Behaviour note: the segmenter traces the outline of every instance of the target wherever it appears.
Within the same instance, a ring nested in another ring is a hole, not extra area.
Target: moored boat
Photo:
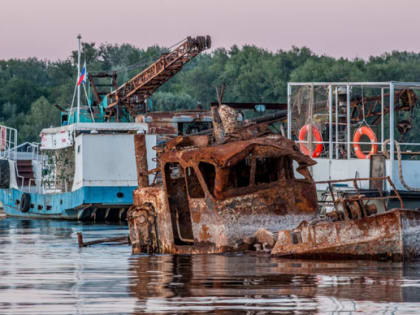
[[[12,216],[39,218],[53,218],[83,220],[124,220],[128,208],[132,203],[134,190],[137,186],[138,178],[136,168],[134,134],[144,134],[145,138],[143,149],[150,167],[153,168],[156,162],[156,153],[154,147],[176,136],[201,131],[209,128],[211,118],[208,112],[201,110],[195,110],[169,113],[165,112],[150,112],[151,105],[149,98],[154,91],[179,71],[185,64],[204,50],[210,47],[211,41],[209,36],[188,37],[130,80],[118,87],[116,74],[99,73],[95,75],[87,74],[86,65],[81,72],[80,65],[80,35],[79,38],[78,73],[73,100],[77,99],[77,105],[65,109],[57,105],[61,110],[61,127],[42,129],[40,144],[32,143],[17,145],[17,130],[0,125],[0,198],[6,214]],[[85,88],[86,104],[81,104],[81,88],[88,80],[90,84],[89,94]],[[103,81],[110,80],[107,84]]]

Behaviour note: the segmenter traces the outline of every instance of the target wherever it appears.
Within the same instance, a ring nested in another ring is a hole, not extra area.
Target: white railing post
[[[350,145],[351,139],[351,134],[350,125],[351,121],[350,116],[351,115],[350,110],[350,88],[349,84],[347,84],[346,91],[347,96],[346,103],[347,121],[347,159],[350,159],[351,157],[351,143]]]
[[[328,95],[329,113],[328,111],[329,119],[329,154],[330,164],[333,157],[333,143],[332,139],[333,135],[333,124],[332,120],[333,120],[332,108],[333,104],[332,85],[329,85],[328,90]]]
[[[287,88],[287,127],[287,136],[290,140],[291,138],[291,131],[292,125],[291,127],[292,121],[292,114],[291,95],[291,87],[290,83],[288,83]]]
[[[395,146],[394,142],[395,138],[394,131],[394,102],[394,92],[395,94],[394,87],[394,83],[390,81],[390,97],[389,106],[390,106],[389,110],[390,114],[390,124],[389,128],[390,132],[390,174],[391,180],[395,183],[393,170],[394,168],[394,150]]]

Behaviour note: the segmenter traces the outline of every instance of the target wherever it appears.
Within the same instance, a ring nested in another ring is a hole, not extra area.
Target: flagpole
[[[80,68],[81,50],[81,37],[80,33],[77,37],[78,41],[78,73],[77,80],[81,79],[80,78]],[[80,84],[78,84],[77,89],[77,123],[79,123],[80,119]]]

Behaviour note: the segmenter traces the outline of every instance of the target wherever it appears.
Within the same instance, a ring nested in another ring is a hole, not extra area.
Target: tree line
[[[210,53],[203,53],[186,65],[181,72],[164,84],[152,97],[153,110],[169,111],[195,108],[199,103],[203,108],[216,100],[215,87],[225,83],[226,88],[223,100],[235,102],[286,102],[288,81],[420,81],[420,53],[394,51],[380,56],[373,56],[366,60],[358,59],[335,58],[316,54],[307,47],[294,47],[289,50],[270,51],[250,45],[239,47],[235,45],[228,49],[222,48],[216,49]],[[69,106],[73,96],[77,67],[77,51],[72,51],[67,59],[55,61],[43,60],[36,58],[0,60],[0,123],[19,129],[19,141],[39,141],[39,133],[42,128],[60,125],[60,111],[52,105],[57,104],[63,107]],[[117,71],[119,84],[123,83],[149,65],[163,53],[167,52],[166,48],[157,46],[141,49],[129,44],[116,45],[108,44],[82,43],[82,61],[86,60],[88,73]]]

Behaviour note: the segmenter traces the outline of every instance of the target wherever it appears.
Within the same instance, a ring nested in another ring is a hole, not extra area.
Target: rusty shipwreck
[[[398,191],[388,194],[383,189],[385,184],[394,187],[389,177],[369,178],[372,187],[371,191],[359,190],[357,183],[364,179],[352,179],[354,189],[345,191],[339,190],[340,180],[318,183],[329,186],[330,195],[319,202],[315,183],[309,170],[317,162],[301,152],[295,142],[279,134],[274,133],[267,122],[261,123],[242,121],[235,110],[228,106],[219,104],[211,107],[213,128],[212,133],[178,137],[160,147],[156,147],[158,160],[157,168],[149,169],[144,152],[144,135],[135,135],[135,146],[139,183],[139,187],[134,193],[134,204],[127,213],[133,253],[157,253],[188,254],[251,250],[277,256],[321,258],[389,258],[400,260],[418,256],[420,252],[420,234],[417,229],[420,223],[420,211],[406,210]],[[400,201],[400,209],[388,209],[389,201],[395,199]]]
[[[177,137],[158,150],[158,168],[149,171],[144,153],[144,135],[135,135],[135,143],[139,183],[139,187],[134,193],[134,205],[129,209],[128,218],[133,252],[182,253],[218,253],[241,248],[241,242],[245,237],[254,233],[260,228],[276,230],[290,226],[290,221],[297,223],[306,218],[310,218],[315,214],[317,207],[316,189],[308,168],[315,163],[311,158],[301,153],[294,142],[278,134],[273,134],[266,124],[239,124],[236,118],[236,111],[223,105],[216,109],[212,106],[213,120],[213,134],[209,134]]]

